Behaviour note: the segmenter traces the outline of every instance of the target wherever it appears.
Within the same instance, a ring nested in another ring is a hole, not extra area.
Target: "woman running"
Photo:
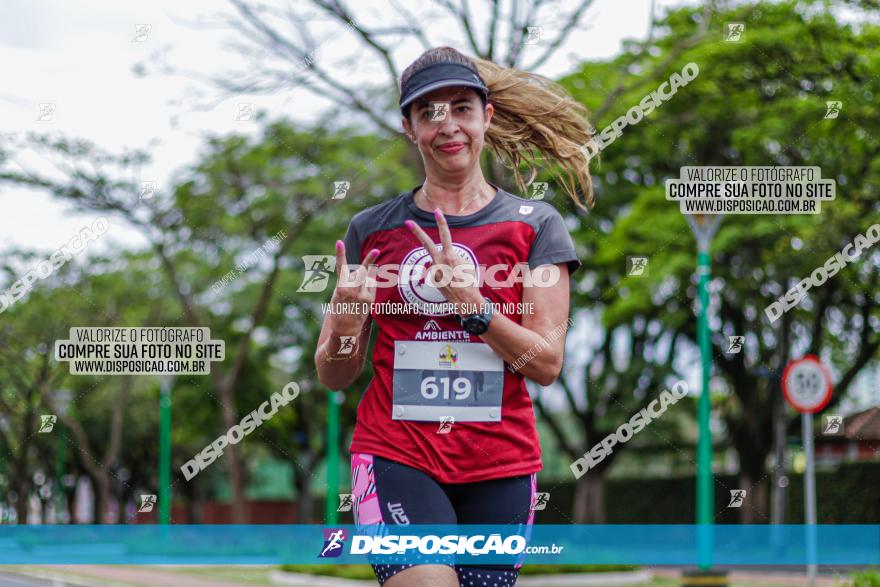
[[[569,276],[580,264],[564,221],[552,204],[515,197],[484,178],[479,159],[485,144],[514,171],[518,186],[525,192],[520,163],[536,168],[537,158],[562,167],[558,179],[577,206],[592,205],[592,188],[584,146],[591,137],[585,109],[549,79],[470,58],[447,46],[425,51],[401,76],[402,127],[421,153],[426,179],[421,185],[355,215],[343,240],[336,243],[337,283],[331,303],[366,309],[360,313],[325,315],[315,358],[320,383],[331,389],[346,389],[356,380],[364,365],[373,321],[379,329],[371,359],[375,373],[360,402],[350,451],[355,524],[532,524],[537,472],[542,468],[536,421],[524,378],[547,387],[560,373],[569,311]],[[388,586],[514,586],[520,566],[372,565],[380,584]],[[364,279],[371,267],[394,264],[397,282]]]

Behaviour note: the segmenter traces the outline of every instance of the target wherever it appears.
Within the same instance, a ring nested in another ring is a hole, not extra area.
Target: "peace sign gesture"
[[[380,249],[372,249],[367,255],[362,264],[351,270],[346,263],[345,245],[343,241],[338,240],[336,246],[337,283],[330,303],[339,304],[345,304],[362,310],[357,312],[332,313],[332,321],[335,332],[359,333],[370,316],[370,305],[375,301],[376,295],[375,285],[370,278],[374,277],[375,271],[373,264],[380,254]],[[353,279],[351,272],[356,273]]]
[[[438,285],[437,288],[447,300],[454,305],[455,313],[463,313],[458,310],[463,307],[475,308],[485,303],[485,299],[476,286],[475,271],[454,271],[457,266],[471,267],[468,263],[457,254],[453,246],[450,229],[443,213],[437,208],[434,213],[437,224],[441,242],[439,248],[427,234],[413,220],[407,220],[405,224],[425,248],[431,257],[433,265],[430,269],[434,282],[445,285]]]

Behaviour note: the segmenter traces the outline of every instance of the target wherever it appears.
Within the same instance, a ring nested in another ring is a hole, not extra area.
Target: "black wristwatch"
[[[470,315],[463,316],[455,315],[464,330],[469,333],[475,335],[481,335],[487,331],[493,315],[493,304],[487,297],[485,300],[484,312]]]

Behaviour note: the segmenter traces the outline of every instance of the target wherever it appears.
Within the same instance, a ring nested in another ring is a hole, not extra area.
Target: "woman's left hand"
[[[434,211],[441,242],[440,250],[428,235],[412,220],[405,221],[407,226],[430,254],[434,270],[434,282],[441,283],[449,281],[447,285],[437,288],[454,307],[454,314],[471,314],[481,312],[480,306],[485,304],[485,299],[476,285],[476,268],[471,269],[470,264],[458,255],[454,249],[450,231],[445,218],[439,208]],[[461,265],[468,267],[467,271],[454,271],[454,268]]]

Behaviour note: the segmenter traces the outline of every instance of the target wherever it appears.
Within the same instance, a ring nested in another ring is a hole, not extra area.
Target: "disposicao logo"
[[[318,556],[320,558],[325,558],[338,557],[342,554],[345,541],[348,535],[344,529],[324,529],[324,542],[322,550]]]

